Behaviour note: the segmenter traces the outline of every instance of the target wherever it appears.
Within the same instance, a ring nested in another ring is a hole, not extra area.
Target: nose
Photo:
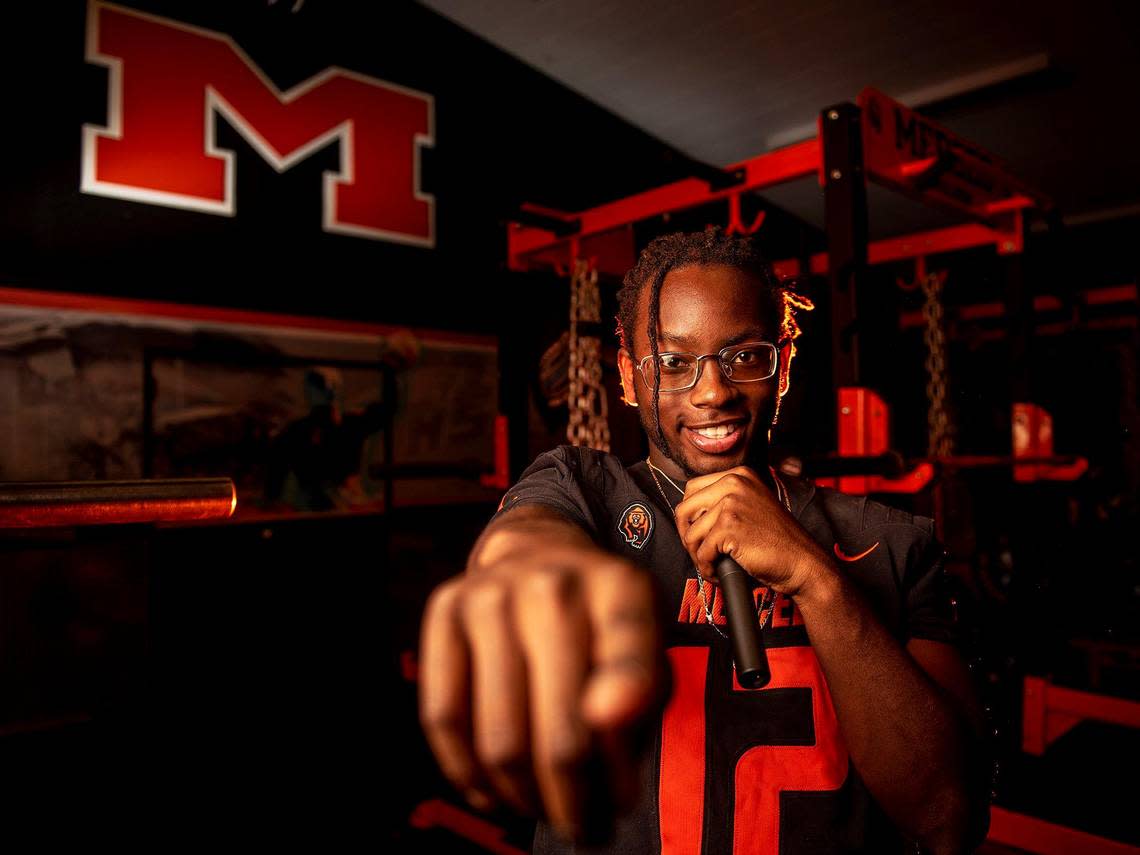
[[[690,390],[692,404],[699,406],[714,407],[737,396],[738,392],[736,385],[727,378],[722,365],[718,357],[713,355],[700,357],[698,361],[696,384]],[[712,365],[705,369],[705,360],[710,360]]]

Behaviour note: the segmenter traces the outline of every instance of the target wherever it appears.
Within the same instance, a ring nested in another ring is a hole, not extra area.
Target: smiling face
[[[744,464],[766,472],[768,431],[776,409],[779,373],[766,380],[739,384],[728,381],[715,359],[705,359],[696,385],[686,390],[659,394],[660,423],[668,449],[660,448],[653,416],[653,392],[646,382],[654,382],[652,359],[646,364],[645,379],[635,364],[652,353],[647,333],[650,288],[647,284],[640,296],[633,333],[634,354],[619,349],[618,363],[626,394],[636,396],[640,420],[650,440],[650,460],[673,478],[684,479],[720,471]],[[661,284],[658,341],[659,351],[687,351],[699,355],[717,352],[728,345],[748,341],[778,342],[780,329],[772,299],[755,277],[732,266],[691,264],[671,270]],[[730,433],[723,438],[703,436],[696,428],[725,425]]]

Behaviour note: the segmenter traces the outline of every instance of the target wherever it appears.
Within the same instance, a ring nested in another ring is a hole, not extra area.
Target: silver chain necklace
[[[676,513],[675,508],[669,501],[661,484],[657,477],[658,472],[684,497],[684,491],[666,473],[655,466],[647,456],[646,462],[650,469],[650,473],[663,499],[675,517]],[[697,577],[699,594],[708,624],[722,637],[729,638],[715,623],[705,592],[704,580],[699,571],[694,567]],[[765,626],[774,610],[775,595],[769,587],[760,608],[759,624],[761,629]],[[777,487],[777,493],[785,508],[791,513],[791,507],[789,497],[786,489],[776,474],[775,470],[769,467],[770,472]]]

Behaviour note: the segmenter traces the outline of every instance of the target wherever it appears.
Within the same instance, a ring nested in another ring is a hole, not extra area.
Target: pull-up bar
[[[857,97],[866,177],[939,208],[953,210],[975,222],[867,244],[867,259],[872,264],[991,244],[1003,255],[1022,251],[1021,212],[1029,208],[1052,209],[1048,198],[1015,177],[998,158],[870,87]],[[822,188],[849,177],[824,168],[825,123],[839,116],[841,105],[820,112],[817,136],[729,166],[713,175],[709,171],[573,214],[524,204],[518,220],[508,228],[508,260],[513,271],[564,263],[580,241],[641,221],[724,200],[738,200],[741,195],[814,175]],[[827,256],[821,253],[810,260],[811,272],[822,273],[827,270]],[[778,274],[799,273],[798,261],[775,262]]]
[[[712,181],[701,178],[687,178],[573,214],[559,214],[546,209],[540,211],[532,206],[523,206],[528,215],[540,214],[567,222],[570,234],[557,235],[553,229],[515,224],[508,230],[510,267],[517,270],[528,269],[527,256],[541,256],[547,251],[564,247],[570,237],[581,239],[607,232],[635,222],[700,206],[736,195],[755,191],[818,173],[821,167],[819,139],[810,139],[725,168],[725,174],[743,173],[743,180],[729,188],[717,189]]]

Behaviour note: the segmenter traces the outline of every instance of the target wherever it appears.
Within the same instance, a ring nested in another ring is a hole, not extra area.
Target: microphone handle
[[[722,593],[737,679],[741,686],[751,689],[764,687],[770,680],[770,669],[763,644],[752,591],[754,587],[752,577],[729,555],[720,555],[713,564]]]

